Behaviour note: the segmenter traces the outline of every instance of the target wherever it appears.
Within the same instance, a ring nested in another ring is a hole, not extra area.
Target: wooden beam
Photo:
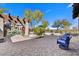
[[[13,19],[10,15],[10,12],[9,15],[10,20],[14,20]]]
[[[17,20],[18,20],[22,26],[24,26],[20,20],[19,20],[19,16],[17,16]]]

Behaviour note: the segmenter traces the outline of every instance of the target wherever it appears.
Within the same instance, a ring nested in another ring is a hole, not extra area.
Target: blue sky
[[[11,13],[12,16],[18,16],[22,18],[24,17],[24,10],[27,9],[31,9],[33,11],[37,9],[38,9],[42,12],[44,13],[44,19],[47,20],[48,20],[49,24],[49,25],[54,24],[52,23],[56,20],[60,20],[58,19],[62,20],[60,19],[66,19],[72,23],[72,27],[73,26],[77,25],[77,20],[72,19],[72,7],[68,7],[69,3],[46,3],[48,4],[44,3],[38,3],[40,4],[36,3],[4,3],[6,4],[2,4],[1,3],[0,8],[7,8],[9,11],[5,13]]]

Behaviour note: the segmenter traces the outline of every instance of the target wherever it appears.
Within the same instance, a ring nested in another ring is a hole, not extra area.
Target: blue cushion
[[[57,40],[58,42],[58,44],[64,44],[67,43],[63,40]]]

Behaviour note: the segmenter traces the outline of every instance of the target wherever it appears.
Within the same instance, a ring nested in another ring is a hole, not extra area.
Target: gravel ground
[[[56,43],[56,41],[57,37],[52,35],[48,36],[43,37],[45,38],[35,39],[29,40],[21,42],[16,43],[12,43],[10,39],[8,38],[6,38],[4,43],[0,43],[0,55],[3,56],[72,56],[79,55],[79,43],[77,43],[71,42],[70,45],[70,50],[64,50],[60,49]]]

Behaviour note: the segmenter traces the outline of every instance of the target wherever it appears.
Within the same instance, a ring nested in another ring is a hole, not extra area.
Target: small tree
[[[66,29],[64,30],[68,29],[68,27],[72,24],[70,22],[65,19],[61,21],[64,29]]]
[[[34,29],[34,33],[40,36],[44,34],[45,32],[45,28],[41,27],[43,26],[39,26],[35,28]]]
[[[0,14],[1,14],[7,11],[9,9],[4,8],[0,8]]]
[[[35,28],[34,29],[34,33],[41,36],[42,35],[44,34],[47,26],[48,26],[48,22],[44,20],[41,26],[39,26]]]
[[[56,21],[55,21],[53,25],[52,26],[52,27],[56,27],[57,28],[56,33],[58,31],[60,26],[61,26],[61,22],[62,21],[58,20]]]
[[[35,10],[33,13],[30,9],[26,10],[25,11],[25,18],[29,20],[29,25],[30,23],[32,30],[35,26],[36,25],[41,21],[43,17],[43,13],[39,10]]]
[[[59,20],[55,21],[53,25],[52,26],[52,27],[56,27],[57,28],[56,32],[58,32],[59,28],[64,28],[66,31],[71,24],[70,22],[65,19],[61,20]]]
[[[25,10],[25,15],[24,13],[26,20],[27,18],[32,27],[32,11],[30,9],[26,9],[28,10]]]
[[[33,20],[32,17],[32,11],[30,9],[26,9],[28,10],[25,10],[24,15],[27,20],[28,20],[29,24],[31,27],[32,28],[33,28],[32,21]],[[30,32],[30,27],[29,29],[29,34]],[[25,22],[25,24],[26,24],[26,23]],[[32,30],[32,29],[31,28],[31,30]]]
[[[43,17],[43,13],[39,10],[35,10],[32,15],[33,21],[35,22],[32,22],[36,25],[41,21]]]
[[[42,24],[43,28],[45,28],[49,25],[48,22],[49,21],[44,20],[43,22],[43,26]]]
[[[48,22],[44,20],[42,20],[43,19],[43,13],[40,10],[36,10],[33,12],[31,10],[27,10],[25,11],[25,18],[26,18],[31,22],[28,23],[31,24],[31,26],[35,34],[37,34],[37,35],[42,35],[45,32],[45,28],[48,26]],[[42,22],[42,25],[41,26],[35,27],[35,25],[38,25],[39,22]],[[43,21],[43,22],[42,21]]]
[[[65,19],[64,18],[61,22],[62,26],[62,29],[63,27],[66,33],[68,31],[71,24],[70,22]]]

